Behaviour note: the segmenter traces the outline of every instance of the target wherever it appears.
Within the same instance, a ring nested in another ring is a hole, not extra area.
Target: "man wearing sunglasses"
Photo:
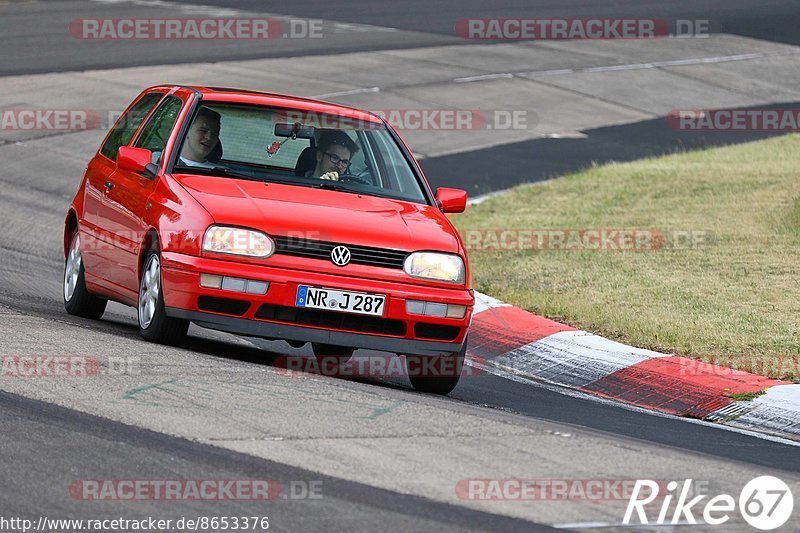
[[[321,179],[338,181],[340,176],[346,173],[349,167],[352,156],[356,154],[359,149],[356,143],[344,132],[340,130],[330,130],[321,134],[318,143],[316,155],[316,165],[315,169],[307,174],[308,177],[312,177],[317,176]]]

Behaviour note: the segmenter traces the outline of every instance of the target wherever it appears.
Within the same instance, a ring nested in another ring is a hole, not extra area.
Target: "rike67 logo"
[[[740,492],[737,502],[732,495],[722,494],[710,498],[702,504],[708,495],[697,495],[689,499],[692,492],[692,479],[686,479],[682,485],[675,481],[669,482],[666,486],[666,494],[659,494],[664,485],[652,480],[637,480],[623,519],[623,525],[669,525],[698,524],[696,513],[701,513],[702,523],[710,525],[722,525],[729,521],[738,504],[738,511],[749,525],[760,530],[773,530],[785,524],[791,516],[793,509],[793,495],[788,485],[778,478],[771,476],[760,476],[749,481]],[[660,511],[652,523],[645,506],[660,499]]]

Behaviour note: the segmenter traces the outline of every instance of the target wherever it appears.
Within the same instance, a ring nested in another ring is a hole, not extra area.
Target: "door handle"
[[[113,182],[109,181],[105,181],[105,183],[104,183],[106,191],[110,191],[114,186]]]

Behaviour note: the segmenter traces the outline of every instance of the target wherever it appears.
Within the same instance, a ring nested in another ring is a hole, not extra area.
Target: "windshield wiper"
[[[337,191],[354,193],[361,194],[361,192],[352,189],[336,182],[332,180],[320,180],[322,183],[310,185],[311,187],[320,189]]]
[[[237,172],[226,167],[218,166],[209,168],[207,167],[199,167],[180,165],[181,166],[176,165],[176,169],[190,172],[223,177],[228,177],[262,182],[264,181],[253,176]]]
[[[323,183],[316,184],[302,185],[320,189],[351,193],[366,196],[371,196],[380,198],[384,198],[392,200],[408,200],[408,199],[400,196],[378,193],[372,190],[366,191],[349,188],[335,181],[330,180],[319,180]]]

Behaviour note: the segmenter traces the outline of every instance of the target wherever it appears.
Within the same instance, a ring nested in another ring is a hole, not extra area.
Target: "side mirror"
[[[148,178],[152,179],[157,174],[158,166],[152,163],[152,152],[148,149],[123,146],[118,149],[117,162],[120,169],[132,172],[143,174]]]
[[[463,190],[450,188],[438,188],[436,192],[436,199],[440,206],[441,210],[445,213],[459,213],[464,212],[466,206],[467,196],[467,192]]]

